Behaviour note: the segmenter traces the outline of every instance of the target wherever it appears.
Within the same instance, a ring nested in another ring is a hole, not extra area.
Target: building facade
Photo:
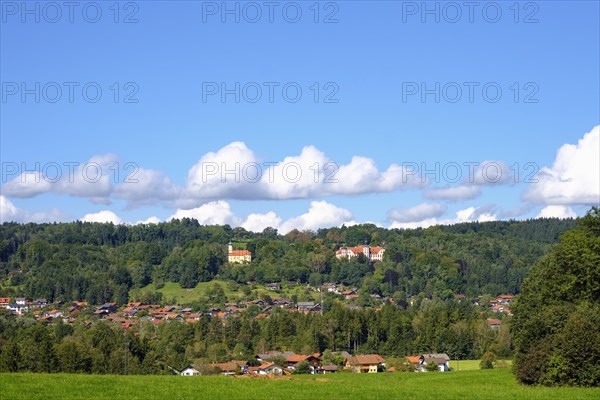
[[[362,253],[369,261],[382,261],[385,250],[383,247],[375,246],[371,246],[364,244],[366,245],[350,247],[341,246],[336,253],[336,258],[340,259],[343,258],[350,258],[357,257]]]
[[[246,250],[234,250],[231,240],[228,245],[228,263],[250,263],[252,259],[252,255],[250,251]]]

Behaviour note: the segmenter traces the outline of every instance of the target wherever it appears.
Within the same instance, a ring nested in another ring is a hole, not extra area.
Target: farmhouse
[[[319,364],[319,358],[320,354],[308,355],[301,355],[295,354],[285,359],[288,366],[287,369],[293,371],[299,363],[304,361],[310,364],[312,373],[314,373],[315,369]]]
[[[196,376],[200,375],[200,372],[192,366],[190,365],[181,371],[180,374],[182,376]]]
[[[441,353],[443,354],[424,354],[419,357],[419,364],[417,368],[417,372],[423,372],[427,371],[427,366],[433,363],[437,366],[438,370],[443,372],[450,370],[449,363],[450,359],[447,354]]]
[[[267,362],[252,370],[255,373],[261,375],[282,375],[283,373],[283,368],[273,362]]]
[[[316,373],[321,374],[335,373],[338,372],[338,366],[333,364],[329,364],[331,365],[326,365],[319,367],[316,371]]]
[[[17,315],[22,315],[28,312],[30,308],[26,305],[16,303],[12,304],[8,304],[5,308]]]
[[[246,361],[233,361],[225,363],[209,364],[210,367],[217,369],[221,372],[222,375],[234,375],[243,374],[247,373],[247,369],[248,369]]]
[[[501,327],[502,321],[498,319],[487,319],[487,323],[490,328],[493,329],[498,329]]]
[[[385,359],[377,354],[371,354],[367,355],[360,355],[348,357],[346,360],[345,368],[353,372],[358,373],[377,373],[383,367],[385,367]]]
[[[256,360],[263,363],[269,360],[271,360],[278,357],[282,357],[286,359],[290,357],[295,355],[295,353],[288,351],[283,352],[275,350],[274,350],[269,351],[264,353],[260,353],[255,356]]]
[[[233,243],[230,241],[228,245],[228,263],[249,263],[252,259],[252,255],[250,251],[246,250],[233,250]]]
[[[413,369],[411,370],[417,371],[419,367],[420,363],[420,356],[416,355],[418,356],[409,356],[405,357],[406,360],[405,365],[411,365],[409,366]]]
[[[321,305],[317,303],[316,305],[313,301],[309,301],[307,302],[298,302],[297,305],[297,311],[305,313],[314,312],[320,312],[321,310]]]
[[[370,261],[382,261],[385,250],[383,247],[373,246],[373,247],[366,244],[352,247],[341,246],[336,253],[336,258],[340,259],[345,258],[349,259],[352,258],[357,257],[362,254]]]

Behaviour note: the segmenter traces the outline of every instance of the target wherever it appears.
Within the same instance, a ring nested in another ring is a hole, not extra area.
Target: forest
[[[385,229],[370,224],[302,232],[294,230],[283,236],[269,227],[259,234],[228,226],[200,226],[196,220],[184,219],[165,223],[133,226],[77,222],[58,224],[0,224],[0,293],[4,296],[23,296],[29,299],[44,298],[50,301],[87,301],[93,305],[111,301],[126,304],[131,290],[152,284],[158,288],[166,282],[176,282],[183,288],[193,288],[199,283],[216,279],[235,282],[243,285],[250,281],[261,283],[278,282],[292,282],[317,286],[325,282],[332,282],[358,288],[364,293],[398,297],[422,294],[429,298],[448,299],[459,292],[471,297],[480,295],[517,294],[531,265],[550,250],[562,233],[576,225],[574,220],[544,219],[516,221],[477,222],[412,230]],[[341,245],[353,246],[364,243],[385,247],[384,261],[372,263],[360,256],[349,261],[336,259],[335,252]],[[227,244],[231,239],[237,246],[252,251],[253,259],[250,264],[228,264],[227,259]]]

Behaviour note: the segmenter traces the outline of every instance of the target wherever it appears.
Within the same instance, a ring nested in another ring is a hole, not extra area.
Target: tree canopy
[[[528,384],[588,386],[600,386],[600,208],[593,208],[584,218],[580,219],[577,227],[562,236],[560,242],[552,251],[533,266],[514,308],[513,331],[516,350],[515,359],[515,372],[519,381]]]

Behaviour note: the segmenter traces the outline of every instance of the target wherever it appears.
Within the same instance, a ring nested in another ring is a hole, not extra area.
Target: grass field
[[[600,389],[527,387],[517,384],[509,369],[488,370],[436,373],[333,374],[316,377],[312,376],[292,377],[280,379],[256,379],[240,377],[121,376],[46,374],[0,374],[0,396],[1,400],[106,399],[114,400],[157,399],[161,400],[180,399],[228,399],[283,399],[287,400],[304,399],[314,400],[329,399],[357,400],[362,399],[408,399],[429,400],[452,399],[522,399],[526,400],[571,399],[600,399]]]
[[[187,289],[181,288],[178,283],[170,282],[165,283],[163,288],[156,290],[153,284],[140,289],[141,293],[157,291],[163,293],[163,298],[168,300],[175,298],[178,304],[188,304],[192,302],[207,298],[207,293],[209,289],[213,287],[215,283],[220,284],[224,291],[229,301],[241,300],[244,296],[241,290],[237,291],[231,291],[228,287],[227,282],[223,281],[214,280],[209,282],[199,282],[195,288]],[[257,285],[256,291],[258,295],[265,293],[272,298],[279,298],[284,297],[289,299],[295,293],[300,299],[306,288],[299,286],[285,289],[280,292],[269,291],[264,285]],[[312,291],[310,295],[313,299],[318,301],[318,293]]]
[[[449,364],[453,371],[461,371],[480,370],[480,364],[481,360],[450,360]],[[512,360],[499,360],[496,365],[502,365],[508,368],[512,365]]]

